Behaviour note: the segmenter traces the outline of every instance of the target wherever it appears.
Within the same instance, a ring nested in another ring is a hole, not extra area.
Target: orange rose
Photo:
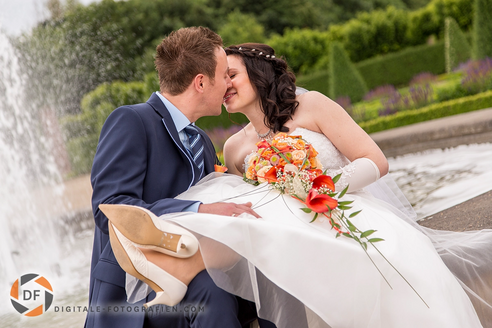
[[[255,180],[256,176],[255,173],[254,166],[249,166],[247,171],[246,174],[246,178],[251,180]]]
[[[283,152],[287,150],[290,150],[290,147],[287,143],[283,142],[279,142],[274,146],[281,152]]]
[[[266,150],[262,152],[261,156],[266,159],[268,160],[276,153],[271,149],[266,149]]]
[[[308,157],[311,158],[315,157],[319,154],[318,153],[311,144],[310,146],[309,144],[308,151]]]
[[[298,139],[295,145],[295,148],[300,150],[305,148],[306,144],[305,144],[304,140],[300,139]]]

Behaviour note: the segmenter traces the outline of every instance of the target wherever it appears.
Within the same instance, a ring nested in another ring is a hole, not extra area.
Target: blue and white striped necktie
[[[194,126],[190,124],[184,128],[189,137],[190,150],[194,160],[200,170],[201,173],[200,178],[203,174],[204,168],[204,144],[201,136],[198,131]]]

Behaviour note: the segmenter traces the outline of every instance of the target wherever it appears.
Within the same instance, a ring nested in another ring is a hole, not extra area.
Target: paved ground
[[[371,136],[381,148],[387,157],[391,157],[430,149],[452,147],[465,144],[492,142],[492,108],[453,116],[371,134]],[[422,225],[436,229],[459,231],[492,228],[492,180],[491,182],[491,191],[448,209],[430,216],[420,221]],[[92,191],[88,175],[69,180],[65,184],[65,194],[71,203],[73,211],[80,212],[91,212],[90,198]]]
[[[483,194],[465,202],[452,207],[448,209],[432,215],[418,222],[423,226],[439,230],[463,231],[489,229],[492,229],[492,191]]]
[[[391,157],[431,149],[453,147],[464,144],[492,142],[492,108],[467,113],[443,118],[371,134],[371,136],[381,148],[387,157]],[[474,230],[492,228],[492,180],[491,182],[490,191],[465,202],[438,213],[432,215],[418,222],[424,226],[436,229],[457,231]]]

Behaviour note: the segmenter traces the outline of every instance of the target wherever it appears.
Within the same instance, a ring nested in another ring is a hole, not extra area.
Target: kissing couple
[[[411,207],[388,176],[388,162],[380,149],[337,103],[320,93],[298,88],[285,60],[267,45],[247,43],[224,48],[220,36],[205,27],[190,27],[171,32],[157,48],[155,62],[161,89],[152,94],[146,103],[119,107],[110,114],[102,129],[91,173],[93,211],[96,224],[91,269],[89,300],[91,306],[145,306],[145,312],[88,313],[85,327],[247,327],[255,321],[263,328],[308,327],[482,327],[480,320],[490,314],[491,294],[470,272],[478,272],[473,257],[492,248],[489,230],[475,236],[488,242],[469,245],[450,243],[444,249],[440,233],[425,230],[415,223]],[[345,192],[344,200],[354,202],[347,214],[359,213],[350,220],[362,231],[375,230],[375,235],[384,241],[365,249],[349,238],[338,238],[329,218],[312,221],[313,215],[300,210],[300,201],[272,189],[270,183],[250,184],[243,180],[254,179],[253,172],[274,168],[273,160],[258,159],[258,145],[278,140],[296,140],[318,154],[311,166],[335,179],[332,192]],[[220,164],[211,140],[195,123],[200,117],[220,115],[222,103],[229,113],[243,113],[251,122],[227,140],[224,146],[224,159],[227,173],[214,172]]]

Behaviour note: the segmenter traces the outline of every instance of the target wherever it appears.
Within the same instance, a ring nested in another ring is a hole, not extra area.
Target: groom
[[[191,155],[189,136],[185,130],[190,124],[203,116],[220,114],[223,97],[231,83],[228,73],[227,59],[220,36],[204,27],[182,28],[170,34],[158,47],[155,61],[160,81],[160,92],[153,93],[147,103],[118,107],[107,119],[102,129],[91,173],[91,179],[93,190],[92,203],[96,226],[91,267],[89,299],[91,307],[86,319],[85,327],[233,327],[240,327],[252,320],[250,311],[253,306],[247,302],[247,314],[240,312],[245,302],[217,287],[205,271],[198,274],[190,284],[185,299],[187,303],[204,304],[204,313],[142,313],[142,304],[153,298],[155,293],[151,293],[147,299],[135,304],[126,303],[125,273],[118,264],[112,251],[108,234],[108,220],[98,208],[99,204],[127,204],[145,207],[158,216],[170,212],[193,211],[230,215],[246,212],[257,216],[248,204],[219,203],[205,204],[172,198],[188,189],[207,174],[214,171],[214,163],[218,163],[212,143],[203,131],[195,127],[203,142],[203,156],[194,159]]]

